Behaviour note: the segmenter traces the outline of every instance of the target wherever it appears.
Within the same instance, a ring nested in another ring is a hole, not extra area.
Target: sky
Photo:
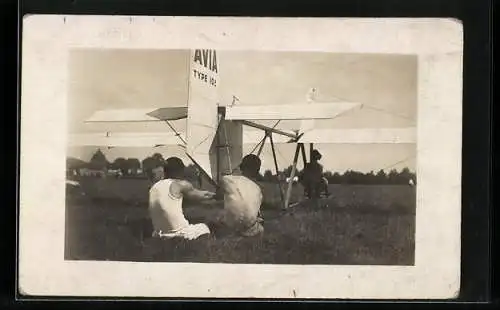
[[[347,101],[363,103],[367,108],[348,113],[333,120],[315,121],[315,128],[368,128],[411,127],[416,125],[417,99],[417,56],[393,55],[248,51],[218,51],[219,73],[219,98],[222,105],[230,103],[233,95],[238,97],[240,105],[296,104],[305,103],[308,91],[312,86],[317,89],[316,101]],[[165,124],[158,123],[90,125],[83,122],[96,110],[105,109],[187,106],[188,50],[95,50],[73,50],[70,54],[68,100],[68,129],[70,133],[116,131],[147,132],[170,131]],[[322,163],[327,170],[342,172],[349,169],[366,172],[371,171],[408,168],[415,170],[416,148],[414,144],[389,145],[367,144],[363,145],[345,144],[314,144],[323,155]],[[161,153],[164,157],[178,156],[187,161],[180,147],[171,146],[154,148],[101,148],[110,162],[118,157],[134,157],[142,159],[156,152]],[[295,145],[277,145],[278,164],[283,168],[291,164]],[[70,147],[67,155],[88,161],[98,147]],[[262,155],[263,170],[274,167],[270,148],[267,144]],[[284,121],[278,126],[283,130],[297,127],[296,121]],[[172,122],[178,131],[185,131],[186,120]],[[254,145],[245,145],[244,153],[249,152]],[[260,122],[271,126],[275,121]]]

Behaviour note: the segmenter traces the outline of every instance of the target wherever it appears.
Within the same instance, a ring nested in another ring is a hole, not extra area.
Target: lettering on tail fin
[[[210,154],[210,150],[215,138],[218,126],[218,103],[219,99],[217,90],[218,84],[218,69],[217,54],[215,50],[205,49],[196,49],[191,51],[190,63],[188,106],[187,131],[187,152],[207,175],[214,177]]]
[[[215,50],[203,49],[196,49],[194,52],[194,56],[193,61],[196,65],[197,68],[192,68],[193,77],[210,85],[216,88],[217,84],[218,65],[217,60],[217,54]]]

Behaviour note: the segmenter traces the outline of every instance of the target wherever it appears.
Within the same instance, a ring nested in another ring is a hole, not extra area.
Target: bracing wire
[[[363,103],[361,108],[365,108],[373,110],[379,112],[388,114],[402,119],[414,121],[414,119],[406,115],[404,115],[378,107],[372,106],[373,105],[368,105]],[[385,170],[393,167],[399,164],[407,161],[411,159],[416,157],[416,153],[385,167],[381,170]],[[339,117],[347,114],[350,112],[356,111],[354,110],[349,110],[345,112],[340,114],[339,114],[333,118],[332,119],[332,120]],[[336,99],[344,101],[350,101],[343,98],[339,98],[337,97]]]
[[[392,111],[378,107],[372,106],[374,105],[370,105],[363,103],[362,104],[362,108],[366,107],[367,108],[376,111],[384,113],[397,117],[408,120],[414,121],[414,119],[406,115],[400,114],[401,113],[396,113]],[[336,97],[335,99],[339,100],[340,101],[349,101],[347,102],[351,101],[346,99],[347,98]],[[344,113],[340,114],[336,116],[344,115]]]
[[[286,162],[286,159],[282,154],[278,147],[277,146],[275,147],[276,151],[283,161]]]
[[[408,156],[403,159],[389,165],[379,170],[385,170],[393,167],[399,164],[403,163],[416,157],[416,154],[411,154],[413,155]]]
[[[372,110],[384,113],[397,117],[408,120],[414,121],[414,119],[406,115],[404,115],[390,111],[386,109],[381,108],[372,106],[370,105],[363,104],[363,106],[369,109],[373,109]]]
[[[201,141],[193,147],[193,150],[197,148],[205,142],[210,138],[210,134],[209,136],[207,136]]]

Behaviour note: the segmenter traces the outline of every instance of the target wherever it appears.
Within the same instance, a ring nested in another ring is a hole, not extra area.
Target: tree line
[[[151,176],[154,168],[161,166],[165,159],[160,153],[155,153],[145,158],[141,161],[136,158],[129,158],[119,157],[112,161],[108,160],[103,152],[99,148],[92,156],[89,162],[87,162],[73,158],[67,158],[67,171],[78,171],[81,169],[89,169],[95,171],[104,171],[108,172],[113,171],[119,172],[120,175],[124,177],[147,177]],[[190,178],[196,178],[198,174],[195,165],[188,165],[186,168],[186,175]]]
[[[416,185],[416,174],[411,171],[406,167],[401,170],[391,169],[388,173],[384,170],[380,170],[377,172],[372,171],[365,173],[352,170],[348,170],[342,173],[337,172],[325,171],[322,176],[326,178],[329,184],[395,184],[408,184],[411,182]],[[289,166],[277,175],[270,170],[266,170],[262,176],[262,181],[269,182],[276,182],[280,179],[288,178],[291,174],[292,166]],[[295,175],[299,177],[302,173],[302,171],[298,170]]]
[[[67,170],[77,170],[82,168],[86,168],[96,170],[108,170],[120,171],[121,175],[125,177],[150,177],[153,169],[161,165],[165,158],[159,153],[155,153],[145,158],[141,161],[136,158],[128,158],[120,157],[111,162],[106,159],[106,157],[101,150],[97,150],[93,155],[88,163],[86,162],[72,158],[67,158]],[[342,173],[329,171],[325,171],[323,175],[328,181],[329,184],[408,184],[412,182],[416,185],[416,175],[407,168],[400,170],[393,169],[388,172],[381,170],[377,172],[371,171],[367,173],[352,170],[348,170]],[[274,182],[283,181],[291,175],[292,166],[288,166],[277,174],[270,170],[266,170],[260,176],[260,181],[267,182]],[[193,180],[197,180],[199,176],[199,172],[195,165],[189,164],[186,168],[186,178]],[[295,175],[300,176],[303,171],[297,171]]]

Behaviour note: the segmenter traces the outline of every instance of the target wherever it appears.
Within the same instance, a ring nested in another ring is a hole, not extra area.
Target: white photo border
[[[394,299],[444,299],[458,296],[460,280],[462,103],[463,30],[460,22],[452,19],[270,18],[161,17],[140,16],[29,15],[23,19],[22,50],[22,66],[19,240],[19,289],[22,294],[37,296],[245,298],[289,298]],[[417,196],[415,258],[415,266],[255,265],[231,264],[112,262],[104,261],[64,261],[66,124],[68,76],[68,54],[71,48],[181,49],[208,48],[224,50],[321,51],[343,53],[418,54]]]

